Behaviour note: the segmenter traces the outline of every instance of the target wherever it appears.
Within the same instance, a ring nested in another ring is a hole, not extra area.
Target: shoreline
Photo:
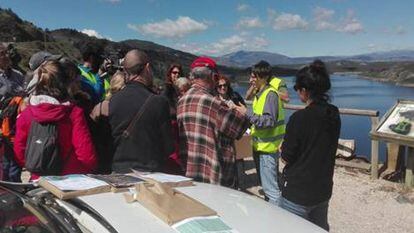
[[[364,74],[364,72],[358,71],[354,72],[336,72],[332,73],[332,74],[340,76],[352,75],[362,79],[374,81],[382,83],[387,83],[402,87],[414,88],[414,83],[400,83],[390,80],[386,78],[380,78],[374,77]]]

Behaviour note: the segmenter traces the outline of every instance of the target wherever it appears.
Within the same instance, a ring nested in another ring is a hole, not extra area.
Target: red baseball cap
[[[207,67],[215,71],[217,71],[217,67],[216,62],[212,59],[208,57],[199,57],[193,61],[190,67],[191,67],[191,69],[198,67]]]

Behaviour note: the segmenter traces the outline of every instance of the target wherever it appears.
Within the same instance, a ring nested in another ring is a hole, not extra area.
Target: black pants
[[[21,174],[22,170],[15,161],[14,157],[14,152],[12,146],[7,144],[3,143],[4,150],[3,157],[3,168],[2,166],[3,172],[3,179],[4,181],[17,182],[21,182]]]

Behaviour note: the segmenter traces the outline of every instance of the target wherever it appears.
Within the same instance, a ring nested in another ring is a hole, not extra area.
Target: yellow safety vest
[[[104,89],[105,91],[104,96],[107,97],[109,96],[110,86],[110,81],[109,83],[108,79],[104,78]]]
[[[81,74],[81,75],[87,79],[88,79],[88,81],[94,85],[98,84],[97,83],[96,77],[91,72],[87,72],[82,68],[80,68]],[[110,83],[107,79],[102,77],[103,81],[104,91],[102,98],[108,97],[110,88]]]
[[[270,80],[269,85],[273,87],[277,90],[279,90],[280,85],[282,81],[282,80],[276,77],[272,77],[271,82]]]
[[[252,126],[251,130],[253,149],[255,151],[267,153],[277,153],[279,146],[283,139],[285,133],[284,112],[282,101],[278,97],[278,118],[276,123],[274,127],[270,128],[262,129],[256,129],[254,125]],[[271,91],[275,92],[277,95],[277,89],[273,85],[269,85],[269,86],[259,97],[255,96],[253,103],[253,114],[261,116],[263,113],[267,96]]]

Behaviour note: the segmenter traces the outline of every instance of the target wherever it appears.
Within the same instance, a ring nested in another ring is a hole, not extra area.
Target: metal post
[[[405,185],[408,187],[414,187],[414,148],[412,147],[408,147],[407,160],[406,164],[406,168]]]
[[[371,140],[371,178],[374,179],[378,179],[378,170],[379,152],[379,142],[376,140]],[[370,117],[371,121],[371,130],[375,130],[379,122],[379,118],[377,117]]]

